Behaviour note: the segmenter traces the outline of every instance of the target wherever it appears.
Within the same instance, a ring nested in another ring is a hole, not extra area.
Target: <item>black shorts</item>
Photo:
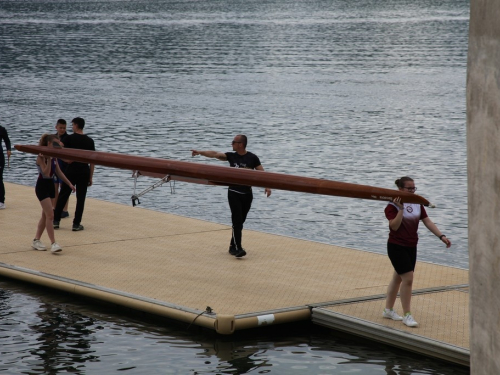
[[[36,185],[35,190],[37,198],[41,201],[47,198],[55,198],[55,189],[54,182],[53,178],[47,179],[40,178],[39,180],[38,178]]]
[[[417,248],[404,246],[388,242],[387,246],[388,254],[390,260],[394,268],[398,275],[401,275],[408,272],[415,270],[416,261],[417,257]]]

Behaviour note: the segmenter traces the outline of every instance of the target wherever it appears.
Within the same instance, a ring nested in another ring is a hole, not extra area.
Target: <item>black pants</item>
[[[84,209],[87,190],[90,177],[90,167],[85,168],[73,169],[68,167],[65,174],[68,179],[76,188],[76,206],[73,223],[73,226],[78,226],[81,222]],[[64,183],[62,183],[61,188],[56,205],[54,213],[54,221],[60,221],[62,212],[67,201],[71,193],[70,187]]]
[[[253,199],[253,195],[252,192],[246,194],[242,194],[229,190],[228,191],[228,200],[231,211],[232,227],[232,235],[231,242],[230,246],[236,249],[242,249],[241,241],[242,243],[242,233],[243,225],[246,219],[247,215],[250,210]]]
[[[5,201],[5,189],[3,181],[3,173],[5,166],[5,160],[2,152],[2,156],[0,156],[0,203],[4,203]]]

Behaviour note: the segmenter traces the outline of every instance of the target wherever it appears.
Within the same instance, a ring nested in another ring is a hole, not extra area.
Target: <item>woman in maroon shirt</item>
[[[395,270],[388,287],[386,302],[386,307],[383,312],[383,317],[395,320],[402,320],[404,324],[410,327],[415,327],[419,325],[414,319],[410,311],[413,277],[417,257],[418,227],[420,221],[449,248],[451,246],[451,242],[437,227],[428,216],[423,206],[419,204],[405,203],[401,203],[401,198],[397,197],[392,202],[388,204],[385,210],[386,217],[389,221],[388,255]],[[394,181],[399,190],[414,193],[416,189],[414,181],[409,177],[403,177]],[[404,316],[399,316],[393,309],[397,296],[399,290],[401,302],[403,308]]]

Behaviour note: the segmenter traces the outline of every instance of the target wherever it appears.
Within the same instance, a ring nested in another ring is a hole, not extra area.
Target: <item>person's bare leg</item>
[[[36,236],[35,234],[35,239],[40,240],[44,230],[45,230],[46,225],[45,222],[45,214],[42,206],[42,213],[39,221],[37,227]]]
[[[411,313],[411,304],[412,288],[414,273],[415,272],[411,271],[401,275],[400,276],[402,280],[400,290],[400,296],[401,302],[403,309],[404,314]]]
[[[44,224],[51,243],[55,242],[54,230],[53,226],[54,212],[52,207],[52,203],[50,198],[47,198],[40,202],[43,210],[42,217],[40,221],[39,226],[43,218],[43,224]],[[42,232],[43,234],[43,229]]]
[[[386,308],[389,309],[393,309],[400,287],[402,280],[400,276],[394,271],[392,278],[388,286],[386,300]]]

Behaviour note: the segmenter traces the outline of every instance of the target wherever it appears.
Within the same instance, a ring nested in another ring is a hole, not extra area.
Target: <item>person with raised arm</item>
[[[52,200],[55,196],[55,187],[52,176],[56,175],[66,184],[71,191],[75,192],[75,188],[61,170],[56,158],[46,156],[39,154],[36,161],[38,172],[38,178],[36,183],[35,192],[42,208],[42,212],[40,220],[39,220],[35,237],[32,243],[32,248],[41,251],[45,251],[46,247],[41,240],[41,236],[46,228],[51,244],[51,253],[59,253],[62,249],[55,239],[53,224],[54,212],[52,206]],[[50,134],[44,134],[39,141],[40,146],[56,147],[59,146],[59,141],[56,135]]]
[[[402,203],[400,197],[396,197],[385,207],[385,215],[389,222],[389,235],[387,249],[389,258],[394,268],[393,274],[387,290],[386,306],[383,312],[383,318],[401,321],[408,327],[417,327],[418,323],[414,319],[411,312],[411,305],[412,287],[417,256],[418,228],[420,221],[449,248],[452,243],[438,228],[428,216],[423,205],[410,203]],[[412,178],[405,176],[394,181],[399,190],[414,193],[417,189]],[[402,317],[397,314],[394,307],[398,292],[399,292],[404,315]]]
[[[242,232],[243,226],[251,207],[253,199],[252,186],[230,185],[228,189],[228,200],[231,212],[232,228],[232,235],[228,252],[238,258],[245,256],[247,252],[242,246]],[[215,158],[222,161],[228,161],[231,167],[252,169],[265,171],[258,157],[254,154],[246,150],[247,142],[247,137],[244,135],[236,135],[232,142],[233,152],[228,152],[224,153],[215,151],[206,151],[192,150],[192,156],[200,155],[211,158]],[[271,189],[266,188],[265,191],[267,197],[271,196]]]

